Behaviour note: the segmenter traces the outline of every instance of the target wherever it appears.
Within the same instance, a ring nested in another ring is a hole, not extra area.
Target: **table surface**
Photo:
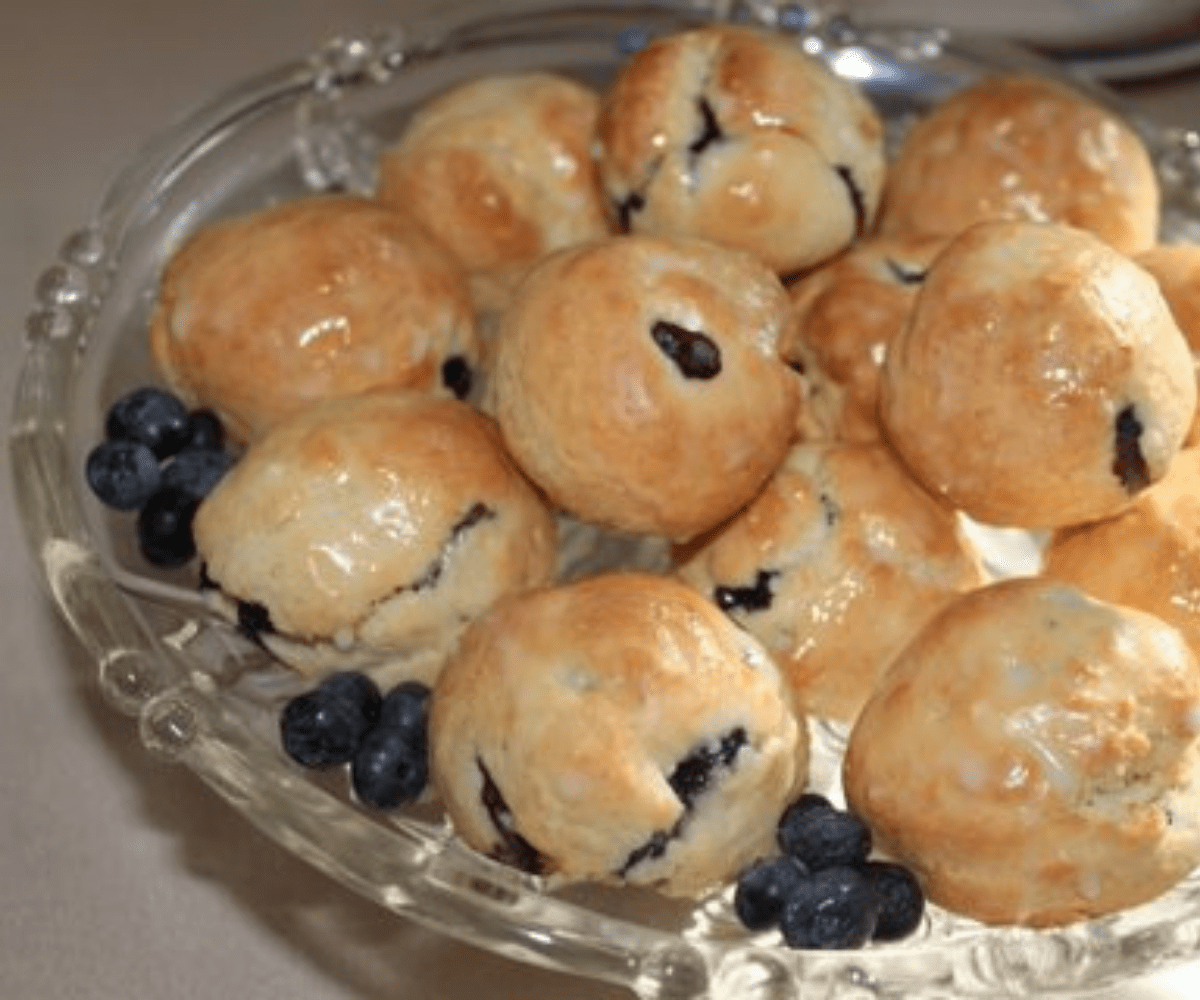
[[[270,843],[187,772],[151,757],[141,748],[132,724],[102,702],[90,682],[92,668],[38,588],[11,503],[0,504],[0,650],[0,888],[0,997],[10,1000],[140,997],[340,1000],[493,998],[616,1000],[626,993],[513,963],[440,938],[355,896]],[[0,27],[6,54],[0,65],[0,130],[5,138],[0,179],[0,301],[5,329],[2,398],[10,400],[23,328],[37,274],[53,260],[64,236],[86,221],[107,180],[151,133],[217,90],[264,66],[304,54],[330,35],[399,21],[415,5],[398,0],[205,0],[108,0],[90,5],[64,0],[2,5]],[[1164,1000],[1197,995],[1200,968],[1154,977],[1111,994],[1105,1000]],[[1189,123],[1188,89],[1146,87],[1136,98],[1174,121]],[[10,468],[0,464],[0,496],[10,496]]]

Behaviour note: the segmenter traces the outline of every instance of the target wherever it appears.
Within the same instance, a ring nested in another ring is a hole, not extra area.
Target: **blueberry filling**
[[[444,570],[450,549],[455,545],[468,530],[482,522],[497,517],[496,512],[482,503],[476,503],[462,518],[451,527],[449,537],[442,550],[417,580],[407,586],[400,588],[400,592],[418,592],[436,586]]]
[[[737,727],[724,735],[714,744],[704,744],[677,763],[667,781],[683,807],[683,812],[669,830],[656,830],[647,841],[629,854],[617,872],[618,877],[624,878],[637,866],[643,862],[661,857],[666,851],[671,841],[681,835],[696,801],[712,784],[721,772],[729,768],[743,747],[748,745],[748,737],[745,728]]]
[[[919,285],[925,280],[926,274],[925,270],[907,265],[887,257],[886,264],[890,272],[897,281],[904,285]]]
[[[759,570],[754,584],[748,587],[720,586],[715,587],[713,594],[714,603],[725,612],[740,610],[751,612],[769,609],[774,598],[770,586],[772,579],[778,575],[778,570]]]
[[[840,517],[840,509],[835,501],[827,493],[821,493],[818,498],[822,509],[825,522],[827,526],[831,528],[836,525]]]
[[[492,857],[496,860],[513,866],[530,874],[542,874],[546,869],[546,863],[539,851],[517,832],[512,814],[502,794],[484,763],[477,757],[476,762],[483,780],[481,800],[490,820],[500,839],[500,843],[493,848]]]
[[[1115,455],[1112,470],[1129,494],[1133,494],[1147,487],[1150,482],[1150,473],[1140,446],[1140,439],[1144,429],[1143,425],[1137,417],[1133,404],[1123,408],[1116,417],[1114,441]]]
[[[441,374],[443,384],[459,399],[465,399],[472,389],[473,377],[470,366],[462,356],[456,355],[447,359],[442,365]]]
[[[865,199],[862,191],[855,179],[850,168],[844,165],[835,165],[834,169],[846,188],[853,208],[855,219],[855,236],[862,236],[866,229],[867,215]]]
[[[273,632],[274,628],[268,610],[265,605],[257,602],[238,600],[236,604],[238,629],[249,638],[257,641],[262,634]]]
[[[714,341],[703,333],[691,330],[667,321],[659,320],[652,325],[651,334],[658,347],[676,366],[685,378],[705,380],[713,378],[721,372],[721,356],[719,347]]]
[[[640,193],[632,192],[624,200],[617,202],[618,222],[618,228],[621,233],[628,233],[631,229],[632,216],[645,208],[645,199]]]
[[[696,102],[702,121],[702,129],[700,134],[688,147],[688,152],[694,155],[700,154],[709,146],[720,141],[723,135],[711,105],[705,97],[699,97]]]

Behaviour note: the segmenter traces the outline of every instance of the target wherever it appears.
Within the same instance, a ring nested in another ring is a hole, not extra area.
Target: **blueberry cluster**
[[[84,468],[90,488],[103,503],[117,510],[137,511],[137,538],[140,551],[150,564],[163,567],[181,566],[196,554],[191,525],[196,508],[235,461],[233,454],[225,449],[223,426],[213,412],[203,409],[189,411],[175,395],[155,387],[142,387],[125,394],[112,405],[105,418],[105,440],[90,451]]]
[[[869,828],[854,814],[836,808],[822,795],[807,793],[791,804],[780,819],[776,836],[781,855],[757,862],[740,875],[734,897],[735,912],[747,928],[758,931],[778,927],[788,947],[808,949],[840,949],[860,947],[870,941],[898,940],[914,932],[924,913],[924,895],[913,873],[897,863],[869,859],[873,842]]]
[[[352,787],[359,801],[375,809],[390,810],[419,798],[428,780],[427,730],[426,725],[430,688],[416,681],[403,682],[383,696],[372,678],[358,671],[341,671],[328,675],[314,688],[291,699],[281,713],[280,732],[285,753],[305,767],[318,769],[349,764]]]

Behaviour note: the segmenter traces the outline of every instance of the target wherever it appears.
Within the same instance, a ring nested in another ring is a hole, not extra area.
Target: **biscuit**
[[[469,391],[479,349],[473,307],[464,277],[456,264],[417,225],[397,210],[353,196],[315,196],[286,202],[242,216],[210,224],[197,232],[166,264],[150,329],[151,354],[169,385],[191,405],[213,408],[234,440],[247,441],[316,400],[372,389],[403,388],[463,396]]]
[[[1173,461],[1164,478],[1140,494],[1132,506],[1115,517],[1054,533],[1045,549],[1045,574],[1072,584],[1093,596],[1153,613],[1180,630],[1195,652],[1200,656],[1200,451],[1185,448]]]
[[[377,198],[407,210],[451,252],[471,278],[478,304],[490,308],[503,307],[512,287],[529,268],[546,253],[608,234],[609,226],[591,150],[599,97],[593,90],[567,77],[545,72],[491,75],[459,85],[422,105],[406,126],[402,136],[380,156]]]
[[[389,673],[429,681],[440,666],[440,656],[467,623],[505,593],[549,582],[556,566],[556,530],[552,513],[504,452],[493,423],[465,403],[416,394],[380,392],[328,400],[282,422],[253,444],[199,508],[192,527],[212,600],[282,661],[309,675],[397,659]]]
[[[1189,347],[1198,379],[1200,379],[1200,246],[1190,244],[1164,245],[1156,246],[1135,257],[1135,262],[1154,276]],[[1190,446],[1200,442],[1200,410],[1197,411],[1185,443]]]
[[[800,380],[780,359],[779,347],[792,316],[788,295],[774,274],[752,256],[700,241],[631,235],[611,238],[554,254],[533,270],[501,320],[492,373],[493,408],[510,453],[557,505],[580,518],[612,529],[687,539],[728,517],[753,496],[786,453],[797,418]]]
[[[1189,349],[1151,275],[1086,231],[1058,225],[1021,222],[986,222],[975,225],[951,241],[934,262],[918,294],[911,319],[889,346],[880,387],[880,418],[886,438],[926,489],[983,523],[1033,529],[1058,527],[1110,516],[1127,507],[1139,491],[1162,477],[1192,423],[1197,391]]]
[[[890,342],[905,324],[930,264],[947,241],[940,237],[900,236],[867,238],[836,259],[788,286],[797,318],[792,339],[782,348],[785,361],[803,373],[811,388],[809,402],[802,415],[811,424],[797,428],[803,437],[829,437],[850,442],[880,440],[877,411],[880,373]]]
[[[879,231],[952,236],[976,222],[993,219],[1059,223],[1091,231],[1119,251],[1130,255],[1149,249],[1157,240],[1161,196],[1154,167],[1142,140],[1113,110],[1062,82],[1043,77],[1005,74],[989,77],[941,102],[909,132],[888,169],[879,219]]]
[[[770,848],[778,818],[806,779],[807,741],[769,657],[758,643],[695,592],[670,578],[638,573],[611,573],[506,599],[471,626],[434,687],[429,720],[430,773],[456,832],[471,847],[524,870],[566,882],[585,881],[651,886],[669,895],[693,896],[724,882]]]
[[[682,580],[697,588],[763,643],[778,664],[797,704],[807,713],[844,722],[854,719],[893,657],[938,610],[962,592],[984,582],[977,561],[958,534],[956,518],[911,481],[883,444],[807,443],[796,445],[757,498],[694,553],[677,571]]]
[[[990,585],[962,596],[928,624],[895,662],[851,731],[843,768],[847,802],[872,828],[876,846],[913,870],[934,904],[986,923],[1055,926],[1112,913],[1160,896],[1200,862],[1200,666],[1178,631],[1150,614],[1090,599],[1074,588],[1045,579],[1021,578]]]
[[[853,83],[838,77],[788,39],[745,28],[707,26],[657,39],[630,58],[603,94],[597,127],[597,158],[601,179],[619,225],[631,232],[695,236],[751,251],[780,274],[792,273],[826,260],[871,229],[879,199],[885,170],[882,120]]]

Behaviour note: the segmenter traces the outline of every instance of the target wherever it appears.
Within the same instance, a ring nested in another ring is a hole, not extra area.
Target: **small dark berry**
[[[380,725],[369,731],[364,737],[353,757],[351,768],[352,785],[359,800],[372,808],[383,810],[394,809],[419,797],[428,780],[428,760],[424,729],[416,732]]]
[[[881,907],[873,938],[880,941],[895,941],[911,935],[921,923],[925,905],[924,893],[915,875],[908,869],[898,863],[881,861],[869,861],[860,866],[860,870],[869,880],[880,897]]]
[[[856,869],[838,866],[811,873],[789,896],[780,918],[780,929],[789,947],[809,949],[844,949],[860,947],[872,939],[881,905],[879,896],[868,879]]]
[[[86,459],[85,474],[90,487],[98,499],[109,506],[121,510],[140,509],[161,486],[162,474],[158,460],[148,446],[134,441],[105,441],[93,448]]]
[[[163,484],[181,489],[198,500],[204,499],[232,466],[235,460],[232,454],[221,450],[189,448],[178,453],[164,464],[162,474]]]
[[[188,415],[188,438],[184,447],[188,448],[220,450],[224,447],[225,439],[224,427],[219,417],[210,409],[202,408],[191,411]]]
[[[410,680],[401,683],[387,693],[383,700],[380,712],[379,725],[414,733],[425,733],[429,700],[431,692],[428,686],[418,681]]]
[[[765,930],[778,924],[785,903],[809,872],[802,862],[790,856],[782,856],[758,861],[741,874],[737,882],[734,898],[734,909],[741,923],[751,930]]]
[[[864,862],[870,854],[872,843],[870,828],[860,819],[850,812],[837,809],[827,803],[823,806],[818,802],[806,801],[803,797],[785,811],[777,830],[777,840],[781,850],[802,860],[810,870],[814,871],[835,866],[852,866]]]
[[[112,440],[131,440],[146,444],[160,460],[184,448],[189,436],[187,409],[179,399],[169,392],[155,387],[141,387],[123,396],[109,409],[106,419],[106,436]]]
[[[378,720],[382,698],[377,686],[367,675],[351,671],[343,671],[329,675],[316,687],[291,699],[285,706],[280,716],[280,733],[283,746],[288,755],[303,766],[314,768],[334,766],[350,762],[367,734]]]
[[[449,358],[443,363],[441,371],[443,384],[459,399],[465,399],[469,394],[473,384],[473,374],[467,360],[457,354]]]
[[[154,566],[175,567],[187,563],[196,553],[192,529],[192,521],[199,502],[187,492],[174,487],[162,487],[148,499],[139,512],[136,526],[139,549],[145,559]]]

